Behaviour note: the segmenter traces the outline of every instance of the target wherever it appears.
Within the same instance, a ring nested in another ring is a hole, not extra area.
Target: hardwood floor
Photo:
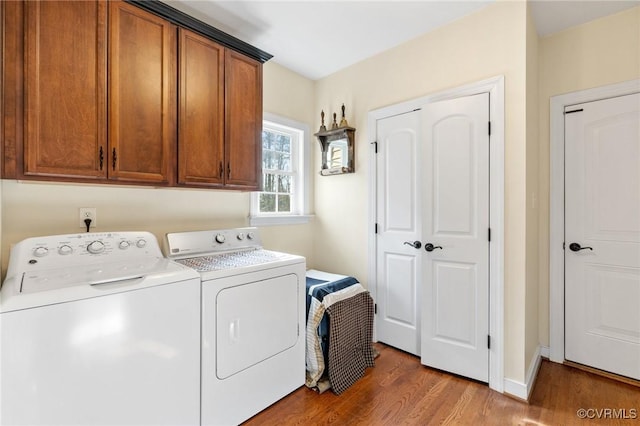
[[[521,402],[491,390],[486,385],[421,366],[419,358],[382,344],[375,344],[380,353],[374,367],[367,370],[366,375],[339,397],[330,391],[319,394],[305,387],[300,388],[272,406],[245,422],[245,426],[264,425],[428,425],[434,424],[463,425],[623,425],[640,424],[640,388],[548,361],[543,362],[530,403]],[[582,419],[577,414],[583,408],[590,418]]]

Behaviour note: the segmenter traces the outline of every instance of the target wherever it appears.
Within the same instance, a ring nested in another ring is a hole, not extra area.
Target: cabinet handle
[[[230,179],[231,173],[230,167],[230,163],[227,163],[227,179]]]
[[[99,153],[99,170],[102,171],[103,169],[104,157],[104,153],[103,148],[104,147],[100,146]]]
[[[221,179],[223,178],[224,170],[224,169],[222,161],[220,161],[219,166],[219,178]]]
[[[116,169],[116,160],[117,162],[116,148],[113,148],[112,155],[113,164],[112,165],[114,172]]]

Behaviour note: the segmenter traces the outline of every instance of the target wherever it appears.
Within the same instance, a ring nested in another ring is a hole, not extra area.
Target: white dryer
[[[117,233],[89,233],[29,238],[15,245],[12,250],[6,279],[0,293],[0,424],[49,425],[199,425],[200,363],[200,279],[194,271],[163,257],[155,236],[145,232],[121,232]]]
[[[261,246],[257,229],[253,228],[172,233],[167,234],[167,254],[171,258],[198,271],[202,279],[202,366],[201,425],[232,425],[241,423],[304,384],[305,376],[305,348],[304,329],[305,297],[305,258],[298,256],[265,250]]]

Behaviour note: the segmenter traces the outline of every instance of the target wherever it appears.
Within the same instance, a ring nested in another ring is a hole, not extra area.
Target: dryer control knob
[[[100,241],[94,241],[90,243],[89,243],[87,247],[87,249],[90,253],[94,254],[98,254],[104,251],[105,247],[104,243]]]
[[[147,243],[145,239],[139,239],[138,241],[137,239],[136,246],[139,248],[143,248],[145,247]]]
[[[245,235],[244,233],[240,233],[237,235],[237,239],[240,241],[244,240],[245,239]]]
[[[68,255],[72,253],[73,251],[72,247],[66,244],[61,246],[58,249],[58,253],[61,255]]]
[[[253,240],[255,237],[255,236],[253,232],[249,232],[247,235],[247,237],[249,240]]]
[[[124,250],[128,249],[130,246],[130,245],[129,241],[123,240],[124,241],[120,241],[118,245],[119,249]]]
[[[218,242],[220,244],[224,243],[226,239],[224,235],[222,234],[217,234],[215,238],[216,242]]]
[[[47,255],[48,253],[48,249],[45,247],[40,246],[36,248],[33,251],[34,256],[39,257],[43,257]]]

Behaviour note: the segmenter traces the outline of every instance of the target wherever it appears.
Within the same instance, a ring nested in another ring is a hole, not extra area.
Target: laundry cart
[[[306,302],[307,316],[306,339],[306,386],[321,392],[331,388],[335,394],[340,394],[364,375],[366,368],[374,366],[374,351],[372,344],[374,305],[369,292],[353,277],[314,270],[309,270],[306,274]]]

